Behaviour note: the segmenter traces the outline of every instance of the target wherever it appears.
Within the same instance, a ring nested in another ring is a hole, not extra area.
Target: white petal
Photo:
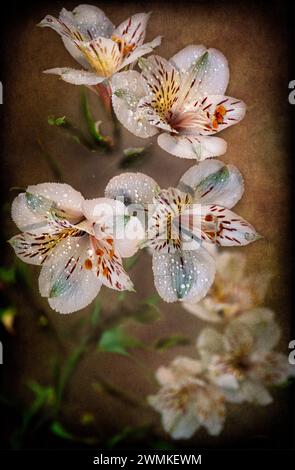
[[[192,437],[195,432],[199,429],[200,423],[196,414],[193,410],[189,410],[181,416],[176,421],[172,427],[168,431],[168,426],[163,426],[171,435],[172,439],[188,439]]]
[[[102,10],[95,6],[91,5],[85,5],[83,4],[76,7],[72,12],[62,9],[59,16],[60,19],[75,26],[80,32],[84,36],[88,39],[95,38],[100,36],[105,37],[109,37],[113,34],[114,26],[111,22],[106,16]]]
[[[186,357],[179,356],[174,359],[171,364],[170,368],[174,375],[176,383],[180,383],[186,380],[190,377],[196,378],[195,377],[200,375],[203,371],[203,366],[201,361],[193,359]]]
[[[206,51],[206,47],[202,45],[191,45],[186,47],[180,51],[170,58],[170,61],[173,62],[176,67],[183,73],[187,71],[195,61],[201,57]]]
[[[127,128],[130,132],[139,137],[146,138],[154,135],[159,131],[153,126],[149,125],[137,108],[140,99],[146,95],[146,92],[144,86],[144,81],[138,72],[130,70],[130,71],[119,73],[112,77],[111,85],[112,89],[112,101],[114,110],[117,117],[123,126]]]
[[[57,183],[41,183],[41,184],[29,186],[27,189],[27,193],[33,194],[37,196],[42,196],[47,199],[54,202],[58,208],[65,211],[69,214],[78,217],[83,215],[82,206],[84,199],[80,192],[77,191],[67,184]]]
[[[205,328],[198,337],[196,344],[198,351],[205,363],[209,363],[212,357],[215,355],[223,354],[225,350],[224,347],[224,343],[222,334],[212,328]]]
[[[227,146],[226,142],[222,139],[217,137],[210,137],[187,135],[172,135],[164,132],[163,134],[159,135],[157,140],[159,146],[169,153],[178,157],[182,158],[195,159],[199,161],[205,160],[207,158],[222,155],[226,152]]]
[[[244,324],[238,321],[232,321],[227,327],[225,331],[225,345],[226,349],[230,354],[237,355],[241,355],[245,357],[252,352],[254,344],[254,337],[250,329]]]
[[[256,231],[254,227],[245,220],[237,215],[233,212],[221,206],[215,205],[202,205],[201,210],[203,219],[202,228],[202,239],[209,241],[218,245],[219,246],[244,246],[257,240],[261,237]]]
[[[138,47],[125,58],[122,63],[121,68],[122,68],[134,62],[139,58],[143,56],[152,52],[153,52],[154,48],[160,45],[161,44],[162,36],[158,36],[152,41],[144,44]]]
[[[162,253],[154,252],[153,257],[153,267],[155,286],[160,296],[167,302],[174,302],[178,300],[188,301],[203,298],[207,293],[213,282],[215,274],[215,263],[213,259],[206,250],[201,248],[194,251],[186,251],[171,253]]]
[[[236,321],[245,324],[252,331],[255,338],[255,351],[269,351],[276,347],[280,339],[281,335],[281,331],[279,325],[275,322],[274,317],[274,313],[270,309],[264,308],[256,308],[242,314]]]
[[[91,199],[83,201],[83,212],[86,218],[91,222],[103,225],[104,224],[108,225],[115,222],[116,217],[123,219],[126,212],[125,206],[121,201],[110,198],[102,198]],[[108,229],[108,233],[114,233],[115,226],[113,225],[109,231]]]
[[[198,96],[212,94],[224,94],[228,85],[229,77],[229,72],[228,63],[224,55],[219,51],[215,49],[208,49],[208,53],[209,55],[204,76],[198,87]],[[171,59],[178,67],[181,71],[187,71],[194,61],[204,53],[206,49],[204,46],[187,46],[187,47],[171,58]]]
[[[239,201],[244,191],[243,179],[238,169],[232,165],[228,165],[216,160],[208,160],[191,167],[182,177],[179,184],[179,188],[185,190],[187,189],[194,192],[194,203],[210,204],[212,203],[226,207],[230,209]]]
[[[209,120],[207,125],[199,132],[203,135],[211,135],[221,131],[232,125],[239,123],[244,118],[246,111],[246,104],[242,101],[238,99],[227,96],[219,95],[207,95],[202,101],[199,109],[202,109],[207,115]]]
[[[238,392],[239,388],[239,384],[238,380],[234,374],[229,372],[230,373],[224,373],[213,367],[211,368],[209,365],[208,369],[212,374],[211,380],[219,387],[223,389],[223,390],[234,391]],[[212,372],[213,369],[213,374]]]
[[[116,251],[124,258],[132,256],[138,251],[139,243],[143,241],[145,234],[143,225],[137,217],[130,216],[127,209],[122,201],[109,198],[97,198],[99,199],[86,200],[83,205],[84,216],[91,222],[95,224],[94,229],[94,233],[98,239],[103,238],[109,235],[114,239]]]
[[[86,5],[80,5],[71,12],[63,8],[60,13],[59,19],[49,15],[44,18],[39,25],[43,27],[49,27],[56,31],[62,38],[64,44],[69,53],[84,67],[88,68],[88,63],[80,49],[77,46],[77,41],[89,41],[98,37],[110,37],[113,31],[114,26],[100,9],[94,6]]]
[[[133,173],[127,172],[112,178],[107,185],[105,191],[105,197],[110,198],[117,199],[123,202],[127,206],[131,205],[138,206],[145,206],[152,204],[154,196],[158,193],[159,187],[155,180],[145,174],[139,173]]]
[[[59,244],[50,258],[50,265],[43,266],[39,279],[39,287],[41,295],[48,298],[50,306],[55,310],[61,313],[70,313],[82,309],[92,302],[100,290],[101,283],[92,271],[84,267],[85,260],[88,258],[88,251],[90,247],[88,235],[83,237],[69,239]]]
[[[14,250],[16,255],[24,262],[28,264],[39,265],[43,264],[47,258],[47,253],[43,253],[43,241],[37,239],[40,237],[44,237],[45,244],[49,242],[53,239],[45,224],[36,229],[32,230],[33,233],[28,233],[24,232],[13,237],[8,241]]]
[[[177,69],[169,62],[160,56],[154,55],[147,58],[139,60],[139,65],[142,70],[142,76],[145,80],[145,85],[146,93],[153,101],[153,108],[158,115],[160,117],[164,119],[166,114],[170,113],[175,108],[177,101],[180,84],[180,75]]]
[[[138,250],[140,245],[145,238],[145,233],[143,225],[137,217],[131,217],[124,227],[123,233],[116,237],[115,242],[116,248],[121,256],[124,258],[132,257]]]
[[[292,376],[294,376],[294,369],[289,362],[288,357],[283,354],[274,352],[265,352],[257,351],[259,352],[252,356],[252,362],[250,376],[254,380],[261,382],[265,385],[270,386],[282,384]]]
[[[164,386],[169,385],[169,386],[177,384],[176,383],[176,379],[175,375],[171,369],[171,368],[162,366],[157,369],[155,376],[160,385]]]
[[[32,209],[27,203],[27,198],[25,193],[20,193],[14,200],[12,204],[11,213],[12,218],[18,228],[22,231],[27,231],[31,230],[37,226],[41,226],[45,224],[46,220],[44,216],[38,212],[32,210]]]
[[[241,385],[241,392],[244,398],[244,400],[249,402],[256,403],[260,405],[265,405],[263,406],[270,404],[273,400],[270,394],[266,388],[260,383],[249,380],[245,380]]]
[[[90,65],[92,70],[96,72],[99,77],[110,77],[116,72],[120,69],[122,62],[122,54],[117,43],[111,39],[102,37],[99,37],[90,41],[77,41],[77,45],[85,56]]]
[[[152,12],[148,13],[138,13],[132,16],[119,25],[113,32],[113,36],[123,38],[126,44],[130,45],[139,46],[143,44],[145,37],[147,23]]]
[[[218,388],[213,385],[208,385],[201,389],[198,394],[197,397],[196,409],[200,423],[205,427],[210,435],[216,435],[220,434],[224,424],[225,418],[225,411],[224,396]]]
[[[57,75],[61,77],[61,79],[69,83],[77,85],[87,85],[89,86],[98,84],[105,80],[105,77],[99,76],[95,73],[82,70],[78,70],[67,67],[61,68],[55,68],[43,71],[45,72],[43,73]]]
[[[77,46],[75,42],[70,39],[66,37],[62,37],[62,40],[65,47],[70,54],[80,65],[86,69],[89,69],[90,66],[84,55],[81,51]]]
[[[219,253],[216,257],[216,266],[217,272],[221,278],[225,282],[238,282],[242,280],[245,272],[246,264],[246,258],[244,254],[238,253],[232,253],[226,251]]]
[[[203,320],[209,322],[213,322],[218,323],[222,321],[222,319],[218,313],[217,313],[215,308],[215,304],[208,306],[209,302],[211,299],[209,295],[210,294],[208,294],[205,299],[192,303],[183,302],[182,305],[185,310]]]

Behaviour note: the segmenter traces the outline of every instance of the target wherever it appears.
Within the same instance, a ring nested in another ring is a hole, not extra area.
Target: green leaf
[[[166,441],[160,441],[162,440],[154,442],[152,448],[160,450],[173,450],[177,448],[172,444]]]
[[[134,313],[130,315],[134,320],[140,323],[150,323],[159,320],[161,317],[161,311],[157,305],[161,299],[158,294],[153,294],[145,299]]]
[[[72,139],[77,143],[84,146],[90,151],[94,151],[95,147],[88,140],[84,135],[82,131],[75,125],[65,116],[59,117],[50,116],[48,119],[48,124],[52,126],[56,126],[65,133],[67,137]],[[52,165],[53,157],[46,152],[44,152],[44,155],[49,163]]]
[[[153,294],[146,298],[144,301],[145,304],[150,305],[156,306],[161,300],[161,297],[156,293],[157,294]]]
[[[58,404],[60,403],[64,389],[70,378],[83,353],[85,352],[86,346],[86,337],[81,343],[69,356],[64,365],[60,374],[57,386],[57,396]]]
[[[143,304],[136,313],[132,315],[132,318],[140,323],[146,324],[147,323],[151,323],[160,319],[161,317],[161,313],[160,311],[155,305]]]
[[[25,431],[33,418],[43,407],[48,406],[53,406],[55,403],[55,392],[52,386],[43,386],[33,381],[28,383],[28,387],[32,390],[35,395],[34,400],[29,408],[24,411],[23,415],[22,430],[21,432],[25,432]]]
[[[83,426],[87,426],[93,424],[95,421],[95,417],[92,413],[86,412],[84,413],[83,413],[80,419],[80,421]]]
[[[107,447],[111,449],[113,448],[120,443],[130,437],[134,437],[136,440],[141,439],[146,436],[147,432],[151,431],[150,430],[150,425],[144,425],[146,426],[136,427],[132,427],[128,426],[123,429],[122,431],[110,438],[107,442]]]
[[[129,355],[128,350],[132,348],[139,348],[143,347],[143,343],[135,337],[130,336],[126,334],[121,326],[118,326],[103,332],[100,339],[98,343],[98,348],[100,351],[109,352],[125,355]]]
[[[178,346],[185,346],[190,344],[191,340],[187,337],[179,335],[173,335],[171,336],[158,339],[154,344],[155,349],[162,351]]]
[[[95,327],[98,323],[100,319],[101,313],[101,304],[99,298],[97,297],[95,301],[94,308],[91,315],[91,325]]]
[[[75,436],[72,435],[72,434],[65,430],[65,429],[61,423],[57,421],[55,421],[51,424],[50,428],[51,432],[57,436],[63,439],[70,440],[76,440]]]
[[[14,266],[8,268],[4,267],[0,267],[0,281],[7,284],[11,284],[15,282],[16,277],[15,268]]]
[[[99,128],[99,124],[94,119],[91,112],[89,103],[87,95],[85,90],[83,90],[81,97],[82,110],[86,123],[89,134],[96,144],[97,142],[104,147],[110,149],[112,146],[112,141],[108,136],[104,136],[100,133]]]
[[[49,118],[48,116],[48,124],[54,126],[60,126],[66,124],[66,116],[59,117],[55,118],[54,116],[50,116]]]

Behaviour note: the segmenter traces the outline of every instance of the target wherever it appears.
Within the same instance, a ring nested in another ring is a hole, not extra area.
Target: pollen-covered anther
[[[218,129],[218,126],[223,124],[224,122],[224,116],[225,116],[227,112],[226,108],[222,105],[218,105],[220,106],[217,106],[214,113],[213,126],[214,129]]]

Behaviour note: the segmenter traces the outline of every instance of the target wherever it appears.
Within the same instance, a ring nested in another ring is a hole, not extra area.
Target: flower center
[[[169,253],[171,249],[179,249],[181,246],[181,215],[184,210],[189,207],[192,201],[190,195],[183,193],[177,189],[171,187],[170,189],[161,191],[156,198],[156,205],[155,210],[151,219],[151,223],[148,232],[149,239],[148,244],[158,251],[166,247]]]
[[[112,36],[111,38],[114,42],[118,44],[119,49],[123,56],[124,57],[130,54],[135,48],[135,44],[127,44],[123,38],[120,38],[116,36]]]

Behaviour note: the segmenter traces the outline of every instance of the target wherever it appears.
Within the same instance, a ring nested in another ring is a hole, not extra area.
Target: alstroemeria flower
[[[243,194],[243,182],[241,174],[235,167],[215,160],[207,160],[190,168],[182,177],[177,188],[170,188],[166,190],[160,190],[156,182],[151,178],[139,173],[126,173],[113,178],[106,187],[105,197],[114,198],[122,197],[127,204],[142,206],[145,211],[149,207],[148,227],[144,246],[150,247],[153,253],[153,269],[156,289],[161,297],[167,302],[173,302],[178,300],[195,303],[206,295],[214,279],[215,273],[215,261],[204,247],[202,242],[225,246],[239,246],[246,245],[254,241],[259,237],[255,230],[250,224],[230,210],[236,204]]]
[[[225,95],[229,79],[229,72],[226,58],[218,51],[214,49],[207,50],[203,45],[187,47],[175,55],[168,61],[158,56],[151,56],[147,59],[140,59],[139,64],[142,69],[142,75],[135,71],[122,72],[112,78],[113,106],[119,121],[131,132],[137,136],[145,138],[162,132],[158,138],[158,143],[165,151],[178,157],[202,160],[207,158],[221,155],[226,152],[226,142],[221,138],[213,136],[218,132],[240,121],[245,115],[245,104],[240,100]]]
[[[245,275],[246,259],[243,254],[237,253],[222,252],[216,254],[216,274],[214,283],[205,298],[195,304],[183,302],[183,307],[188,311],[206,321],[215,322],[226,322],[242,314],[246,311],[261,305],[264,299],[270,278],[269,274],[256,274]]]
[[[22,233],[13,237],[10,242],[17,256],[26,263],[43,266],[38,280],[41,295],[48,298],[48,302],[53,309],[61,313],[69,313],[84,308],[95,298],[103,284],[115,290],[133,290],[133,284],[123,268],[121,257],[130,257],[137,251],[138,241],[143,235],[141,226],[135,217],[129,217],[126,213],[126,209],[122,203],[104,198],[89,200],[85,200],[80,193],[67,184],[51,183],[45,183],[27,187],[26,193],[18,194],[12,205],[12,218]]]
[[[203,365],[207,368],[211,381],[220,387],[225,396],[227,401],[236,402],[246,401],[266,405],[272,402],[272,398],[267,388],[269,386],[277,385],[285,381],[289,376],[294,374],[286,356],[273,350],[280,338],[280,329],[275,321],[273,312],[263,308],[257,308],[242,315],[233,321],[226,327],[224,335],[214,329],[208,328],[204,329],[197,341],[197,347],[202,359]]]
[[[161,37],[156,38],[151,42],[144,44],[146,27],[150,14],[142,13],[136,14],[126,20],[116,28],[100,9],[95,6],[85,5],[79,5],[72,12],[62,9],[58,18],[49,15],[44,18],[39,25],[43,27],[50,27],[61,36],[65,46],[69,52],[86,70],[78,70],[67,67],[50,69],[45,72],[60,75],[62,79],[72,84],[93,86],[102,82],[123,68],[132,63],[140,57],[153,51],[153,49],[161,43]]]
[[[163,367],[159,368],[156,374],[157,379],[161,387],[157,394],[148,397],[148,401],[151,406],[162,415],[162,424],[165,431],[170,434],[173,439],[189,439],[200,427],[204,427],[210,435],[218,435],[222,430],[225,419],[225,401],[222,394],[217,387],[209,383],[202,374],[202,366],[199,361],[183,357],[177,357],[169,367]]]

